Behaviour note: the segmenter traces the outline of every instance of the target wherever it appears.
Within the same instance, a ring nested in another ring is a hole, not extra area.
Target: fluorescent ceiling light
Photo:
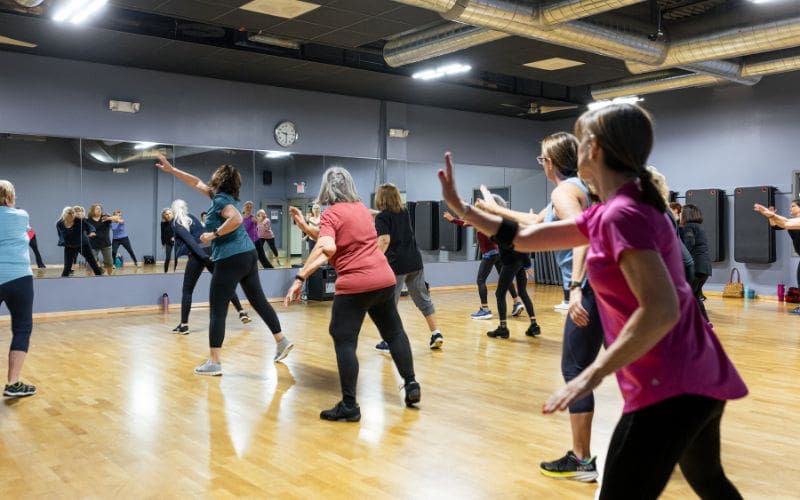
[[[17,46],[28,48],[34,48],[38,46],[32,43],[22,41],[0,35],[0,44],[12,45]]]
[[[552,58],[535,61],[524,64],[524,66],[536,69],[551,71],[559,70],[577,66],[585,64],[583,62],[555,57]]]
[[[320,5],[313,3],[300,0],[254,0],[241,6],[240,9],[249,11],[283,18],[292,19],[302,15],[320,7]]]
[[[291,156],[292,153],[288,152],[278,151],[265,151],[265,157],[268,158],[281,158]]]
[[[69,21],[74,24],[78,24],[83,22],[93,14],[105,6],[108,0],[69,0],[61,4],[61,8],[55,12],[53,19],[57,22]]]
[[[134,146],[134,149],[139,150],[143,150],[148,149],[159,144],[160,143],[150,142],[140,142]]]
[[[589,110],[594,110],[603,108],[609,106],[613,104],[635,104],[644,100],[644,99],[637,96],[630,96],[626,97],[618,97],[611,100],[602,100],[593,102],[588,104],[587,106]]]
[[[300,50],[300,42],[290,39],[271,35],[260,31],[256,34],[248,36],[248,41],[261,44],[286,48],[296,50]]]
[[[433,69],[426,70],[414,73],[411,77],[415,79],[429,80],[451,75],[467,72],[471,70],[471,66],[458,63],[450,64]]]

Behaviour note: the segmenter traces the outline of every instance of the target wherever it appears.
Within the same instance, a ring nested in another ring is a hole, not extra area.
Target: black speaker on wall
[[[768,207],[775,204],[775,188],[771,186],[758,186],[756,187],[737,187],[734,191],[734,260],[743,263],[772,263],[776,261],[775,231],[769,224],[768,220],[753,210],[753,204],[758,203]]]
[[[724,190],[713,188],[708,189],[699,189],[686,191],[685,204],[692,204],[699,208],[703,215],[703,221],[702,226],[705,230],[709,246],[709,252],[712,262],[720,262],[726,260],[726,245],[725,232],[726,212],[725,208],[726,202],[726,195]]]
[[[463,231],[462,227],[452,223],[443,218],[443,214],[447,211],[447,206],[445,200],[438,203],[439,208],[437,217],[439,237],[439,250],[443,250],[457,252],[462,249]]]
[[[420,250],[437,250],[439,247],[439,227],[437,218],[439,215],[439,201],[417,201],[415,206],[414,225],[414,231],[418,246]]]
[[[263,179],[263,184],[266,185],[271,185],[272,183],[272,172],[268,170],[264,170],[262,173]]]

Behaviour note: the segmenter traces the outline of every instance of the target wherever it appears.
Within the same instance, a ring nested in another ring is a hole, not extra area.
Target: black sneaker
[[[15,384],[6,384],[3,393],[4,396],[14,398],[31,396],[35,394],[36,390],[35,386],[26,384],[18,380]]]
[[[388,343],[385,341],[381,341],[374,347],[377,351],[385,353],[389,353],[390,349]]]
[[[505,339],[509,338],[510,334],[509,329],[505,326],[498,326],[498,328],[494,330],[487,332],[487,336],[494,338],[500,337]]]
[[[540,472],[546,476],[558,479],[568,479],[583,482],[592,482],[596,481],[598,474],[596,466],[596,456],[587,462],[578,459],[572,451],[568,451],[565,456],[557,460],[550,462],[542,462],[540,465]]]
[[[244,324],[249,324],[252,320],[246,311],[242,311],[240,312],[239,313],[239,317],[240,321]]]
[[[443,336],[441,333],[437,332],[431,336],[430,343],[429,342],[430,349],[440,349],[442,346],[444,341]]]
[[[323,410],[320,414],[320,418],[324,420],[334,421],[359,422],[361,417],[360,408],[357,404],[354,408],[347,407],[341,400],[336,406],[328,410]]]
[[[541,329],[539,325],[535,322],[532,322],[528,328],[525,333],[526,336],[533,337],[537,336],[541,334]]]
[[[413,381],[404,385],[405,393],[405,402],[406,406],[410,407],[420,402],[421,396],[421,390],[420,385],[417,381]]]
[[[188,325],[184,325],[180,324],[179,325],[175,327],[172,331],[172,333],[183,335],[187,335],[189,333],[189,329]]]

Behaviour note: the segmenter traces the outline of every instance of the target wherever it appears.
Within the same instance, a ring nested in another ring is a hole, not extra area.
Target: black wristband
[[[570,290],[578,288],[577,289],[583,288],[582,287],[582,282],[576,281],[570,281],[568,287]]]
[[[304,278],[298,274],[300,273],[296,274],[295,279],[300,281],[303,282],[305,281],[305,278]]]
[[[504,249],[514,249],[513,241],[516,236],[518,228],[518,223],[514,221],[503,219],[497,232],[491,239]]]

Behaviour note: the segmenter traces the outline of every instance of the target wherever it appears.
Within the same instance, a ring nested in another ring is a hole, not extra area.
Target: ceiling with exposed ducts
[[[800,69],[800,0],[787,0],[621,0],[113,0],[94,18],[82,26],[58,24],[51,17],[63,0],[0,0],[0,50],[19,52],[249,82],[543,120],[573,116],[594,99],[646,94],[696,86],[721,85],[757,85],[763,76]],[[472,66],[469,72],[432,81],[412,79],[415,72],[456,62]]]

